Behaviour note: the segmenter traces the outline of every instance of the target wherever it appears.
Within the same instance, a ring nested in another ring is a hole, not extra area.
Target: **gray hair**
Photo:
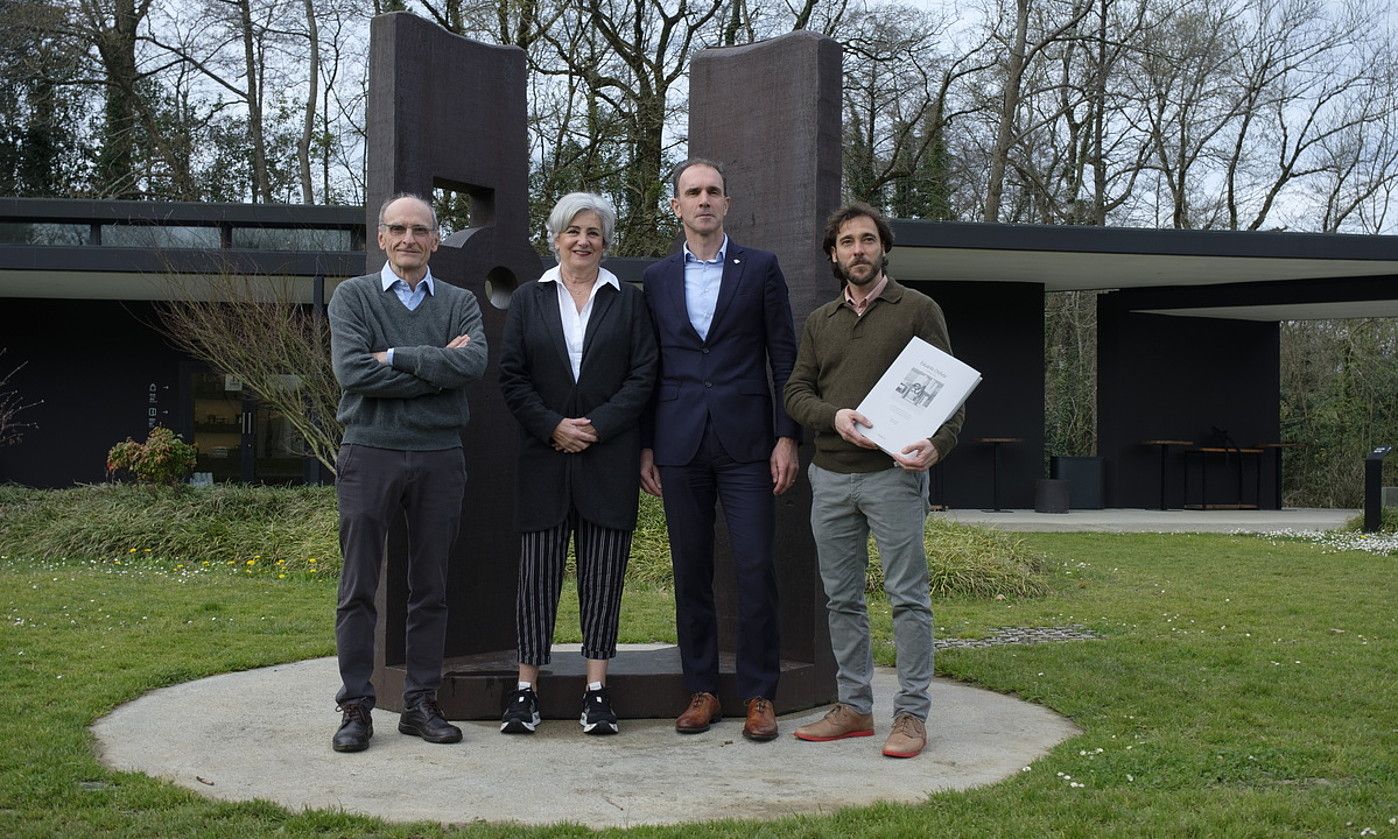
[[[699,157],[691,157],[681,162],[673,168],[671,174],[672,194],[678,198],[679,192],[679,181],[684,171],[694,166],[706,166],[712,168],[719,174],[724,195],[727,196],[727,179],[722,164],[710,159]]]
[[[388,197],[380,206],[377,217],[377,223],[380,227],[384,226],[384,220],[386,211],[391,204],[397,200],[406,198],[416,200],[428,208],[432,219],[432,227],[434,234],[439,228],[439,224],[436,210],[432,203],[416,193],[406,192],[399,192]]]
[[[565,195],[558,200],[550,213],[546,223],[550,249],[554,248],[554,242],[560,233],[569,226],[578,214],[589,211],[596,213],[601,220],[604,248],[610,246],[616,223],[616,212],[611,202],[602,195],[584,192],[574,192]]]

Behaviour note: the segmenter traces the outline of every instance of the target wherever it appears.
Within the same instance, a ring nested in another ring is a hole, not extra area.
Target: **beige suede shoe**
[[[926,733],[924,723],[913,715],[905,713],[897,716],[882,751],[883,755],[896,758],[911,758],[917,756],[924,749],[926,742]]]
[[[797,738],[813,742],[823,742],[852,737],[863,737],[872,736],[874,732],[872,714],[860,714],[848,706],[837,703],[822,720],[798,728],[794,733]]]

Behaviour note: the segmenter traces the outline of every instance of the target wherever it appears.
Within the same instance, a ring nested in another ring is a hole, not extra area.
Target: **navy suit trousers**
[[[685,466],[660,466],[675,582],[677,631],[686,687],[691,692],[718,693],[719,671],[718,632],[712,584],[714,572],[714,530],[716,502],[721,502],[729,533],[736,576],[739,614],[736,665],[739,693],[744,698],[775,698],[780,666],[778,593],[773,555],[775,505],[769,461],[735,462],[723,449],[708,422],[696,456]]]

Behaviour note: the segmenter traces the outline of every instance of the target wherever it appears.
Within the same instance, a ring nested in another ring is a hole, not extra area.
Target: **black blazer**
[[[640,435],[638,421],[651,396],[657,370],[657,351],[646,305],[639,289],[622,282],[619,291],[606,284],[598,289],[587,327],[578,382],[573,381],[554,282],[532,282],[517,289],[511,297],[500,360],[500,382],[505,401],[520,425],[515,524],[523,533],[556,527],[574,507],[587,521],[613,529],[634,530],[638,508]],[[599,437],[598,442],[573,455],[553,449],[550,435],[564,417],[589,417]]]

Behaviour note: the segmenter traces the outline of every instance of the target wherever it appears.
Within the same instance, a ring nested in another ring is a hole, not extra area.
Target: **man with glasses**
[[[343,392],[337,417],[346,428],[336,466],[342,560],[335,629],[342,686],[336,698],[343,717],[331,743],[335,751],[352,752],[366,750],[373,733],[371,713],[376,701],[372,682],[376,620],[375,595],[389,529],[400,516],[406,516],[408,539],[408,591],[405,641],[406,675],[399,731],[435,743],[460,742],[462,731],[446,721],[435,699],[441,679],[447,621],[448,558],[459,527],[466,478],[460,432],[470,418],[464,385],[482,376],[488,358],[481,311],[473,293],[433,278],[427,262],[439,243],[435,211],[417,195],[399,194],[384,202],[378,215],[377,240],[387,259],[380,272],[347,280],[337,288],[328,307],[334,372]]]

